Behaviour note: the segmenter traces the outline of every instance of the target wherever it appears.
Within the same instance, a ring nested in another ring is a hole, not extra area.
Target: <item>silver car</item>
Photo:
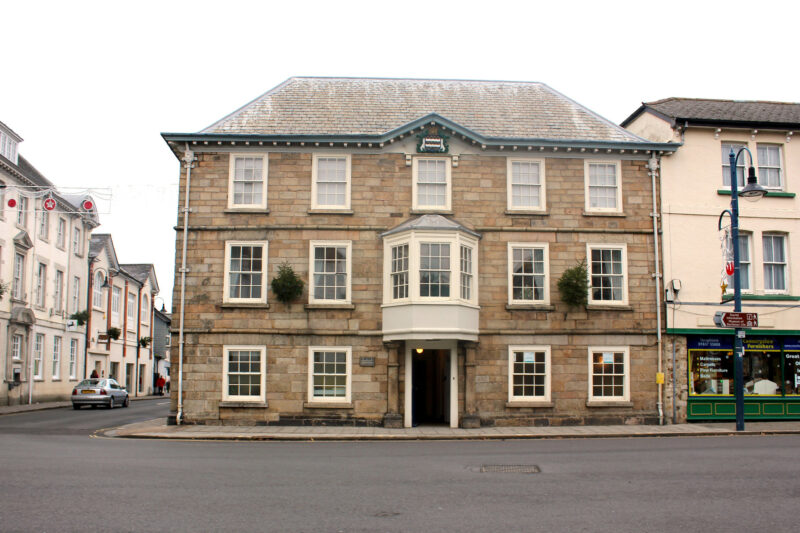
[[[73,408],[77,410],[84,405],[89,405],[93,408],[98,405],[102,405],[112,409],[117,406],[128,407],[130,402],[128,393],[125,388],[120,385],[113,379],[99,379],[93,378],[83,380],[75,386],[72,392],[71,399]]]

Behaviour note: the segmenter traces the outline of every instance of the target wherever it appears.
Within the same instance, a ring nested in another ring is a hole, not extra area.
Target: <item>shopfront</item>
[[[743,377],[744,385],[744,412],[746,420],[800,419],[800,336],[752,336],[744,339]],[[733,336],[691,336],[687,337],[688,361],[688,395],[687,420],[735,420],[735,400],[733,350]]]

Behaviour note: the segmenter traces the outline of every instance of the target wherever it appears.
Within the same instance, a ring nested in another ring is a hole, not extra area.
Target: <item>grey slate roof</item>
[[[385,134],[431,114],[436,114],[483,137],[493,139],[530,139],[581,140],[615,142],[646,142],[641,138],[628,132],[542,83],[492,81],[293,77],[226,117],[203,130],[200,134],[364,136]]]
[[[800,103],[793,103],[758,101],[748,101],[684,98],[677,98],[673,97],[651,102],[646,102],[633,114],[621,124],[625,126],[646,109],[652,110],[675,122],[716,123],[723,123],[747,125],[770,125],[789,127],[800,127]]]
[[[158,288],[157,281],[155,277],[155,270],[153,264],[120,264],[120,268],[142,284],[146,282],[148,278],[152,275],[154,292],[158,292]]]
[[[425,230],[460,231],[479,238],[481,237],[479,233],[469,229],[457,222],[437,214],[426,214],[408,220],[393,228],[379,235],[383,237],[411,230]]]

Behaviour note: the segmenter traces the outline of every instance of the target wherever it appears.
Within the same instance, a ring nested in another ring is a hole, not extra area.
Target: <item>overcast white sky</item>
[[[112,201],[102,208],[100,232],[112,233],[119,259],[125,263],[154,263],[168,309],[172,298],[179,165],[158,133],[198,131],[291,76],[338,76],[507,80],[543,82],[618,124],[643,102],[671,96],[797,101],[800,78],[795,47],[799,6],[795,1],[550,2],[518,1],[352,1],[252,2],[225,0],[111,2],[11,0],[0,5],[0,120],[24,138],[19,152],[59,187],[111,188]]]

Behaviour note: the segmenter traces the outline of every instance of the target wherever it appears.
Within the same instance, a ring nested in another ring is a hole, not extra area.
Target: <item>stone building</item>
[[[162,134],[178,159],[182,160],[174,295],[172,408],[179,422],[214,424],[382,424],[393,427],[435,423],[455,426],[658,422],[661,401],[657,377],[660,363],[658,260],[652,213],[658,200],[651,170],[677,146],[648,141],[628,132],[541,83],[382,79],[292,78],[200,132]],[[588,267],[588,305],[571,308],[562,301],[556,286],[564,271],[582,263]],[[287,303],[280,301],[269,283],[285,265],[306,283],[301,297]]]
[[[800,204],[793,179],[800,170],[800,147],[792,134],[800,130],[800,104],[774,102],[679,98],[671,98],[642,104],[622,125],[635,133],[656,142],[670,142],[681,146],[673,156],[664,159],[662,167],[663,267],[668,294],[667,305],[668,384],[666,397],[668,415],[676,421],[735,418],[733,374],[733,329],[716,327],[713,318],[716,312],[733,310],[732,299],[733,281],[724,268],[730,259],[721,249],[723,233],[718,230],[730,226],[730,217],[719,217],[731,204],[729,152],[747,148],[737,162],[738,187],[742,188],[751,160],[760,184],[769,192],[757,203],[739,200],[739,248],[741,261],[742,311],[758,314],[758,327],[746,331],[744,359],[745,419],[800,419],[800,270],[792,267],[800,262]]]

